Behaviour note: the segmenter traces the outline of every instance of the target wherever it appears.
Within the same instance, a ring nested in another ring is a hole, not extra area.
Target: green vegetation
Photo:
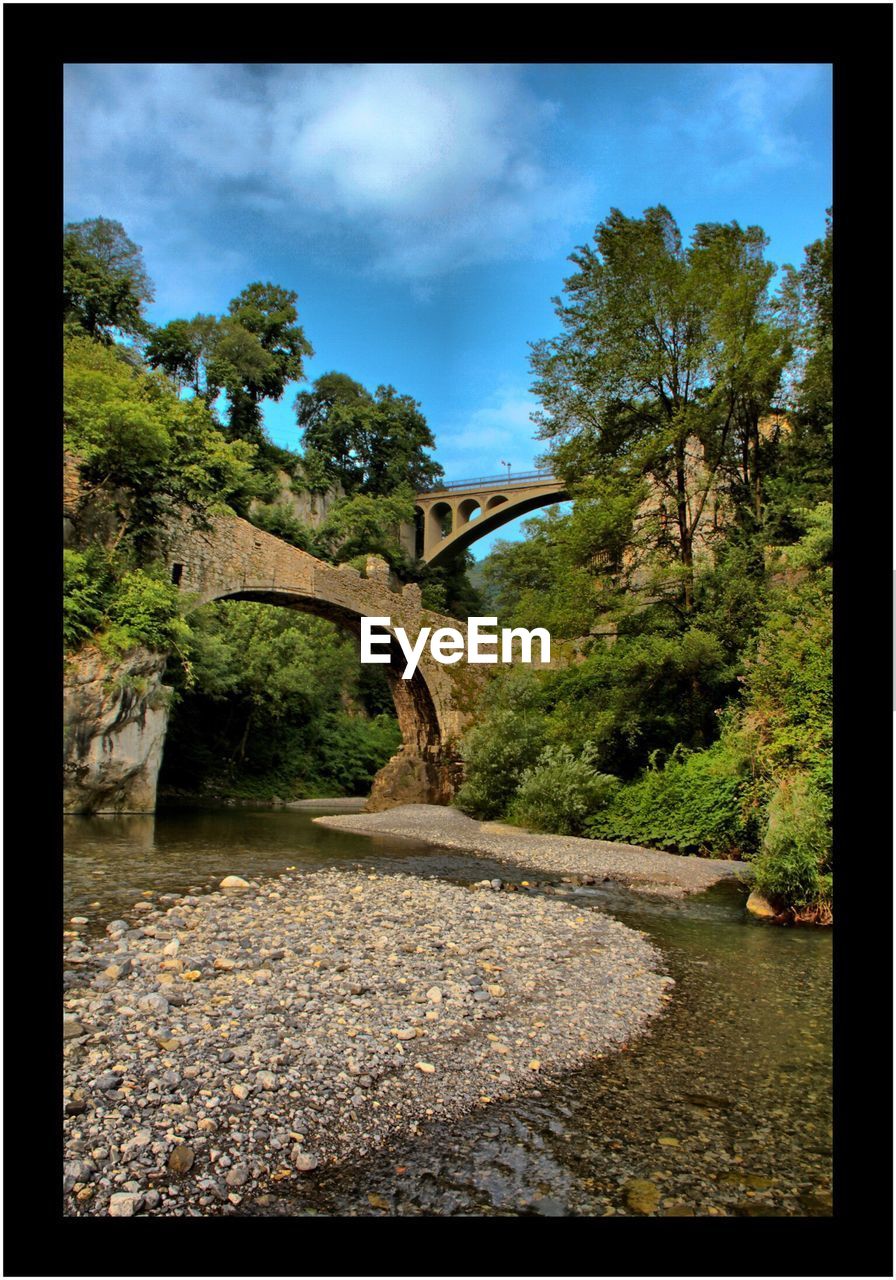
[[[659,207],[634,220],[614,211],[572,259],[576,269],[556,307],[563,332],[532,349],[546,463],[566,479],[575,500],[570,511],[553,509],[528,522],[525,542],[499,545],[481,568],[481,582],[503,625],[547,626],[565,662],[548,672],[496,677],[479,722],[463,743],[468,775],[457,802],[475,816],[502,817],[539,830],[570,831],[679,851],[755,860],[755,886],[791,918],[828,920],[831,900],[831,648],[832,230],[808,248],[801,268],[785,268],[776,294],[760,228],[700,224],[686,247],[669,211]]]
[[[199,528],[214,514],[232,512],[317,557],[364,566],[368,554],[380,553],[405,580],[419,579],[444,609],[472,595],[460,563],[434,577],[406,558],[398,544],[399,523],[414,519],[413,492],[442,473],[426,451],[435,443],[417,402],[385,385],[372,394],[342,373],[325,375],[297,399],[298,428],[305,434],[304,454],[274,446],[262,428],[261,406],[301,380],[311,347],[299,322],[296,293],[269,282],[248,284],[219,316],[201,314],[153,329],[143,310],[154,294],[140,251],[117,222],[99,218],[64,228],[64,444],[78,483],[64,557],[64,643],[68,654],[90,642],[113,660],[139,645],[171,655],[166,679],[177,688],[162,781],[177,790],[258,797],[362,791],[401,743],[390,692],[381,671],[359,670],[355,643],[326,622],[236,603],[190,612],[163,562],[165,521],[186,514]],[[327,492],[327,516],[313,528],[298,515],[296,499]]]
[[[378,667],[362,675],[354,642],[325,620],[241,601],[221,601],[191,614],[192,648],[189,677],[173,663],[169,670],[178,695],[170,727],[160,784],[163,789],[195,795],[237,796],[249,799],[290,798],[328,794],[366,794],[376,771],[399,749],[401,740],[384,675]]]
[[[457,802],[469,813],[537,828],[753,861],[756,887],[789,919],[829,920],[832,900],[832,228],[776,280],[761,228],[700,223],[687,244],[669,211],[659,206],[634,219],[613,210],[572,258],[574,268],[556,305],[560,333],[533,346],[532,362],[546,464],[564,479],[574,501],[529,520],[525,542],[499,545],[471,580],[468,555],[432,570],[415,562],[399,544],[399,526],[414,517],[413,494],[443,474],[429,453],[435,442],[417,401],[387,385],[372,392],[343,372],[329,372],[298,393],[295,409],[303,452],[276,447],[263,432],[261,406],[301,379],[311,347],[299,322],[296,293],[269,282],[248,284],[220,316],[201,314],[153,329],[144,316],[153,291],[139,251],[119,224],[102,219],[67,226],[64,239],[65,445],[80,485],[65,555],[64,635],[67,652],[92,642],[114,657],[139,644],[171,654],[168,679],[177,689],[162,782],[179,792],[265,797],[362,790],[400,742],[388,688],[379,670],[359,668],[354,643],[321,620],[229,601],[184,615],[184,601],[162,566],[160,541],[167,519],[184,511],[200,527],[213,513],[231,511],[314,556],[364,569],[368,554],[380,554],[400,580],[419,582],[426,607],[461,616],[494,610],[502,625],[549,628],[558,665],[545,672],[517,669],[494,674],[478,721],[461,744],[467,774]]]

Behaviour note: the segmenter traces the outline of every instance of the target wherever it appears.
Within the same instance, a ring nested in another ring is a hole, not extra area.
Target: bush
[[[761,851],[755,863],[754,888],[779,909],[791,908],[796,911],[829,906],[832,894],[831,805],[829,799],[813,785],[805,775],[794,775],[780,782],[768,806],[768,820]]]
[[[544,746],[544,722],[537,712],[498,708],[481,724],[471,729],[464,738],[461,749],[466,768],[466,780],[458,792],[456,803],[464,812],[478,818],[496,818],[504,815],[514,796],[524,771],[535,764]]]
[[[104,620],[107,600],[112,586],[111,577],[102,554],[93,548],[85,553],[66,549],[63,554],[63,631],[64,647],[67,652],[74,651],[100,628]]]
[[[251,522],[257,527],[277,537],[295,547],[314,555],[319,554],[314,531],[297,517],[287,505],[273,503],[254,508],[250,516]]]
[[[460,745],[460,751],[465,764],[465,781],[455,800],[456,805],[471,816],[482,818],[496,818],[505,814],[520,783],[523,771],[535,765],[546,744],[546,725],[541,705],[543,690],[541,678],[530,668],[520,666],[498,673],[487,689],[484,701],[484,718],[466,733]]]
[[[608,802],[620,781],[611,775],[597,773],[592,765],[593,751],[589,743],[577,758],[568,746],[547,747],[541,754],[536,765],[524,772],[518,790],[509,810],[511,820],[539,831],[568,835],[580,834],[588,817]]]
[[[639,779],[619,789],[606,808],[587,822],[588,836],[680,851],[694,851],[724,855],[749,853],[757,848],[756,810],[751,801],[749,761],[733,735],[723,739],[705,752],[690,752],[678,747],[662,768],[654,762]]]
[[[177,587],[159,573],[137,569],[124,574],[117,586],[108,608],[108,626],[99,638],[100,646],[109,654],[121,654],[138,645],[161,652],[174,648],[184,657],[191,635],[190,628],[180,615],[180,600]]]

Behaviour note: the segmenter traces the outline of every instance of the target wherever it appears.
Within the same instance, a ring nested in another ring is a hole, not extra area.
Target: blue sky
[[[770,235],[772,261],[799,263],[804,246],[824,232],[824,210],[831,202],[831,72],[825,65],[239,65],[75,65],[65,69],[65,219],[116,218],[140,245],[157,294],[148,316],[157,323],[198,312],[219,313],[250,280],[270,280],[298,291],[300,319],[315,350],[308,377],[337,368],[372,388],[386,382],[421,401],[449,479],[499,472],[502,458],[524,471],[542,448],[533,436],[528,343],[558,331],[551,301],[570,269],[567,258],[614,206],[633,217],[656,202],[668,205],[686,234],[698,220],[758,223]],[[264,412],[275,441],[296,448],[300,442],[292,408],[296,387]],[[481,556],[492,538],[471,548]]]

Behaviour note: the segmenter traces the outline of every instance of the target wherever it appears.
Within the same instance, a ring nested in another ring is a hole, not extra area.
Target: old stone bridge
[[[466,623],[423,609],[418,585],[400,585],[381,558],[369,557],[365,574],[350,567],[329,565],[234,516],[221,515],[198,527],[186,518],[170,523],[164,542],[171,576],[191,609],[217,599],[243,599],[291,608],[329,619],[348,632],[359,636],[362,616],[383,616],[415,638],[421,627],[453,626],[465,634]],[[89,646],[65,667],[64,806],[70,812],[149,812],[155,808],[157,779],[167,725],[167,704],[163,685],[164,655],[138,651],[117,671],[96,648]],[[388,675],[403,739],[402,748],[375,777],[368,808],[375,810],[410,802],[449,803],[462,777],[457,742],[471,722],[491,667],[439,664],[426,648],[412,679],[402,679],[405,661],[393,636]],[[458,482],[416,495],[417,523],[401,529],[402,542],[411,558],[435,564],[521,514],[568,496],[560,483],[548,474],[536,474]],[[66,535],[71,536],[81,507],[75,459],[66,458]]]
[[[423,609],[417,584],[399,585],[383,560],[370,556],[365,577],[352,567],[329,565],[234,516],[218,516],[204,529],[191,527],[185,522],[171,527],[167,544],[172,577],[193,608],[217,599],[241,599],[288,607],[328,619],[358,636],[362,616],[391,617],[393,629],[400,626],[414,639],[422,626],[452,626],[465,633],[465,623]],[[456,743],[472,717],[486,675],[483,667],[439,664],[425,649],[416,672],[408,681],[400,677],[406,662],[393,636],[391,663],[386,669],[404,742],[401,750],[376,777],[368,807],[376,810],[407,802],[449,803],[461,777]]]

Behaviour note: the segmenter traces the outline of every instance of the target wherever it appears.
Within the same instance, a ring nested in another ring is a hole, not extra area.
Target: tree
[[[323,487],[339,483],[347,494],[384,496],[404,485],[421,490],[443,474],[442,468],[425,452],[436,444],[418,403],[409,395],[399,395],[393,386],[379,386],[374,395],[346,374],[331,372],[317,379],[310,391],[300,393],[296,401],[297,420],[302,433],[307,472]]]
[[[144,304],[153,300],[153,289],[144,265],[141,248],[130,240],[121,224],[105,217],[65,225],[63,241],[63,309],[65,329],[69,333],[84,333],[94,340],[110,344],[116,333],[143,338],[150,330],[143,313]]]
[[[255,451],[247,442],[226,440],[215,426],[209,410],[201,400],[180,400],[165,378],[136,369],[120,358],[118,347],[106,348],[83,337],[68,340],[65,347],[63,409],[65,446],[79,463],[83,492],[95,509],[106,508],[112,520],[114,547],[130,546],[140,557],[154,543],[165,517],[186,507],[200,521],[210,512],[232,509],[243,512],[254,490],[251,463]]]
[[[761,504],[759,422],[772,400],[788,353],[784,329],[772,323],[767,292],[772,267],[762,259],[767,240],[759,228],[701,223],[686,249],[678,226],[665,206],[656,206],[635,220],[614,209],[596,231],[594,241],[570,255],[578,270],[565,281],[566,301],[554,300],[564,330],[559,337],[533,345],[532,364],[542,408],[536,417],[541,438],[552,442],[547,459],[574,488],[588,477],[617,491],[644,480],[651,496],[638,527],[651,533],[654,553],[677,562],[684,610],[692,609],[695,540],[711,494],[726,481],[737,506]]]
[[[806,528],[806,513],[820,503],[832,500],[833,442],[833,222],[828,209],[825,236],[807,246],[801,267],[784,266],[784,279],[777,302],[781,317],[791,330],[795,354],[789,373],[788,430],[782,437],[777,470],[772,492],[771,524],[776,542],[786,543],[800,538]]]
[[[336,561],[344,562],[370,554],[379,554],[393,564],[402,562],[404,558],[399,546],[398,531],[401,524],[412,521],[414,512],[414,494],[406,485],[387,496],[377,497],[360,493],[342,499],[335,503],[323,525],[317,530],[317,545],[322,548]]]
[[[219,323],[214,316],[198,314],[191,320],[176,319],[154,330],[145,350],[145,359],[150,368],[163,370],[179,388],[187,387],[210,405],[222,389],[209,372],[219,335]]]
[[[225,390],[230,408],[228,425],[232,436],[262,442],[260,402],[265,399],[280,400],[288,382],[303,378],[303,359],[313,355],[313,349],[297,320],[296,293],[271,283],[253,282],[229,303],[229,317],[222,320],[222,331],[215,347],[212,378]]]

